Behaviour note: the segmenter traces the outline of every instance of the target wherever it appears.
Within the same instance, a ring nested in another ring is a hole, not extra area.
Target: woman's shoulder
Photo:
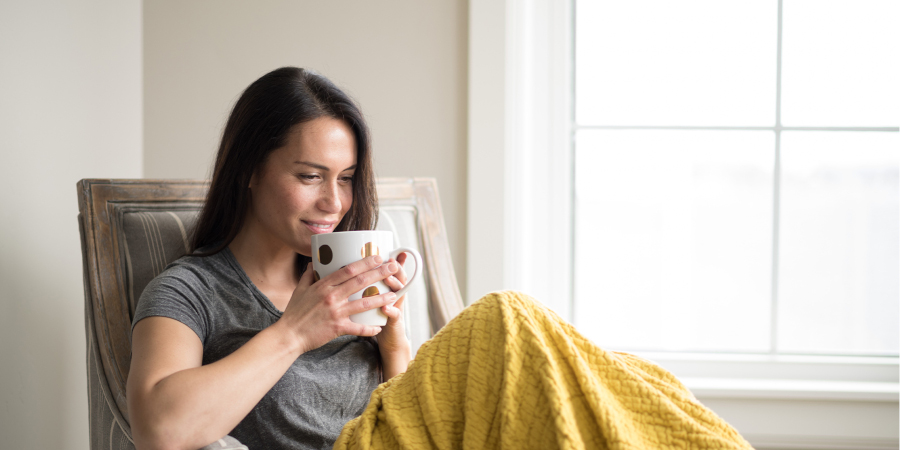
[[[206,251],[215,248],[212,246],[196,249],[193,253],[185,255],[172,262],[166,267],[165,272],[171,271],[174,274],[192,274],[210,276],[218,276],[235,277],[235,267],[236,261],[227,246],[214,253],[207,253]]]
[[[186,255],[172,262],[158,275],[150,281],[141,293],[137,304],[133,324],[148,316],[162,316],[172,318],[188,325],[203,339],[208,328],[207,316],[215,312],[210,309],[215,307],[209,301],[215,298],[223,283],[222,278],[227,277],[228,265],[227,261],[223,261],[223,255],[215,254],[208,256]],[[227,279],[223,284],[228,284]]]
[[[154,278],[146,287],[145,292],[161,289],[167,290],[172,289],[180,290],[187,289],[195,292],[213,289],[217,282],[224,277],[229,277],[230,265],[224,255],[220,252],[209,256],[185,255],[168,264],[163,271]]]
[[[210,276],[213,276],[217,270],[217,265],[214,259],[217,255],[207,256],[185,255],[168,264],[166,267],[156,278],[162,280],[166,279],[201,282],[207,282]]]

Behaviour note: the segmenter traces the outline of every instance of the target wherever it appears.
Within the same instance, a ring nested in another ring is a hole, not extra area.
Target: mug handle
[[[415,250],[410,248],[400,247],[390,252],[390,258],[395,260],[399,254],[405,252],[411,254],[415,261],[415,270],[401,290],[395,292],[396,296],[398,299],[404,295],[421,272],[423,265],[421,255]]]

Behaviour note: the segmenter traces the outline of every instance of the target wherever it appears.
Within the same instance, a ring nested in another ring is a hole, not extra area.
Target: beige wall
[[[267,0],[250,2],[231,0],[158,0],[144,2],[144,174],[148,177],[175,178],[207,178],[222,128],[233,103],[246,85],[270,70],[287,65],[316,69],[347,91],[360,103],[372,129],[377,176],[425,176],[437,178],[460,289],[465,292],[465,257],[467,21],[467,2],[463,0],[421,1],[383,1],[339,0],[329,1]]]
[[[87,449],[88,433],[82,271],[77,221],[76,183],[80,178],[205,177],[227,112],[242,89],[260,75],[281,65],[313,67],[345,88],[360,101],[373,129],[378,176],[432,176],[438,179],[458,276],[464,290],[466,125],[467,2],[460,0],[431,2],[307,1],[210,1],[70,0],[0,0],[0,221],[0,384],[0,448],[47,449]]]
[[[88,449],[88,433],[82,264],[77,219],[76,181],[85,177],[141,177],[141,35],[140,2],[136,0],[0,1],[0,239],[0,433],[0,449]]]

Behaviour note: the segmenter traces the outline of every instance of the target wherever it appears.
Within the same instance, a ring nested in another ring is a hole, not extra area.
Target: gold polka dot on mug
[[[333,253],[331,248],[327,245],[321,245],[318,250],[318,258],[320,263],[324,265],[328,264],[332,261],[333,257]]]
[[[376,255],[380,255],[380,250],[375,244],[371,242],[366,242],[361,249],[361,254],[363,258],[370,256]]]
[[[376,286],[370,286],[363,291],[362,297],[370,297],[374,296],[379,295],[380,292]]]

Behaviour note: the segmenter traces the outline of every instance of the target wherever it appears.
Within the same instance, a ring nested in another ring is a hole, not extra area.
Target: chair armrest
[[[198,450],[249,450],[248,447],[242,444],[236,439],[230,436],[226,436]]]

